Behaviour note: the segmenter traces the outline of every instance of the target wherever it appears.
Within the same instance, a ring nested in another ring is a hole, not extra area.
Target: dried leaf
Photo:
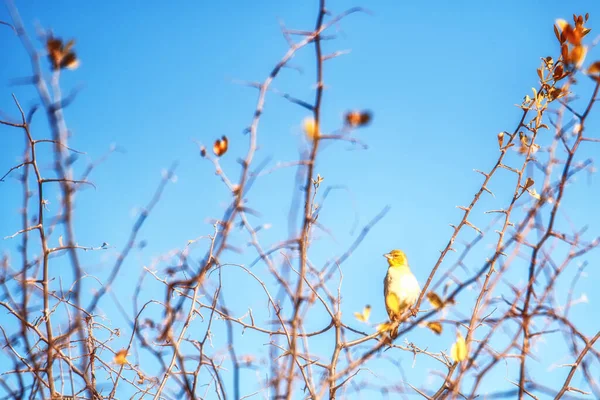
[[[127,349],[121,349],[115,354],[113,362],[116,364],[120,365],[124,365],[128,363],[128,362],[126,358],[128,354]]]
[[[49,37],[46,42],[46,48],[48,52],[48,56],[53,70],[61,69],[65,68],[74,70],[79,66],[79,62],[74,51],[72,51],[75,41],[70,39],[64,46],[61,39],[57,38]]]
[[[306,117],[303,121],[303,128],[305,133],[310,140],[314,140],[315,139],[320,135],[317,128],[316,123],[313,117]]]
[[[563,29],[563,34],[568,42],[578,47],[581,43],[581,31],[577,29],[574,29],[569,25],[568,24],[564,31]]]
[[[228,149],[228,140],[226,136],[222,136],[221,139],[217,139],[214,144],[213,147],[213,151],[215,155],[219,157],[226,153]]]
[[[62,46],[62,40],[57,38],[49,37],[47,40],[46,45],[48,53],[49,52],[60,50]]]
[[[323,177],[319,174],[317,174],[317,178],[312,180],[313,184],[317,189],[324,180],[324,177]]]
[[[62,49],[63,53],[67,53],[70,52],[75,43],[75,40],[73,39],[71,40],[70,40],[64,45]]]
[[[457,338],[455,342],[451,348],[450,354],[452,358],[455,362],[460,362],[466,359],[468,354],[467,353],[467,348],[465,339],[459,331],[457,334]]]
[[[562,19],[556,19],[555,23],[561,31],[565,31],[564,30],[569,24],[566,20]]]
[[[563,93],[561,92],[563,91],[557,88],[553,87],[548,89],[548,96],[551,102],[552,101],[553,101],[560,97]],[[555,76],[555,80],[557,79]],[[562,77],[559,78],[562,79]]]
[[[47,39],[46,48],[48,52],[48,56],[53,69],[55,70],[59,68],[60,63],[62,56],[62,40],[51,37]]]
[[[587,47],[585,46],[578,45],[573,48],[569,54],[569,61],[574,64],[577,66],[575,67],[580,67],[582,64],[585,58],[587,51]]]
[[[372,119],[372,113],[369,111],[362,111],[354,110],[346,113],[344,117],[346,124],[352,127],[357,127],[364,126],[370,123]]]
[[[429,292],[428,292],[426,296],[428,300],[434,308],[435,309],[441,309],[444,305],[444,304],[440,297],[435,293],[431,291]]]
[[[534,183],[534,181],[533,179],[528,177],[526,180],[524,187],[524,190],[526,190],[531,187]]]
[[[560,43],[561,41],[562,43],[561,39],[561,35],[559,31],[559,30],[555,24],[553,27],[554,28],[554,32],[556,36]]]
[[[564,69],[562,65],[563,64],[558,64],[555,68],[553,73],[553,77],[555,81],[562,80],[560,79],[564,78]]]
[[[426,326],[436,334],[439,335],[441,335],[443,328],[441,323],[436,321],[432,321],[434,322],[428,322]]]
[[[561,55],[564,61],[568,63],[570,63],[569,58],[569,54],[568,45],[565,43],[563,43],[561,47]]]
[[[355,317],[358,321],[367,323],[369,319],[371,311],[371,307],[370,305],[366,305],[361,313],[357,312],[353,313]]]
[[[504,132],[499,132],[497,136],[498,142],[500,149],[502,149],[503,145]]]
[[[68,52],[62,59],[60,63],[60,68],[66,68],[72,70],[76,69],[79,67],[80,63],[76,56],[74,52]]]
[[[561,31],[561,35],[559,39],[561,43],[566,40],[567,41],[575,46],[580,46],[584,33],[583,22],[583,18],[580,19],[574,16],[575,27],[571,26],[568,22],[563,19],[557,19],[556,24]],[[556,29],[555,32],[556,35]]]
[[[541,197],[537,192],[535,188],[532,189],[527,192],[534,198],[538,200],[542,199],[541,198]]]
[[[519,132],[519,136],[521,144],[518,150],[519,154],[526,154],[530,151],[530,154],[534,154],[539,150],[540,146],[536,144],[530,144],[530,140],[529,137],[521,132]],[[530,148],[531,146],[531,150],[529,150]]]
[[[596,74],[600,73],[600,61],[596,61],[588,67],[588,71],[587,69],[588,74]]]
[[[525,144],[523,145],[528,145],[528,141],[527,134],[526,136],[523,132],[519,132],[519,136],[521,143]]]

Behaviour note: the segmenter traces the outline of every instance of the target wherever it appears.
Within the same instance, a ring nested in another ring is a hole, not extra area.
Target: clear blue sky
[[[324,234],[312,257],[321,263],[345,250],[363,225],[388,204],[390,213],[376,226],[344,267],[343,310],[348,319],[365,304],[373,304],[373,321],[385,320],[381,289],[386,267],[382,254],[394,248],[405,249],[417,278],[423,283],[451,233],[448,223],[457,223],[463,213],[454,206],[469,204],[482,179],[472,169],[488,170],[497,158],[496,133],[513,130],[521,111],[514,106],[538,84],[535,71],[542,56],[557,55],[558,46],[551,27],[555,19],[589,12],[593,38],[600,30],[600,3],[555,1],[453,2],[438,1],[420,2],[378,1],[360,3],[328,0],[328,8],[335,14],[355,5],[367,6],[374,15],[354,14],[339,24],[338,39],[324,43],[325,52],[350,49],[350,53],[326,63],[322,129],[328,131],[338,128],[343,112],[354,107],[374,110],[374,123],[357,134],[370,148],[365,151],[341,142],[326,146],[316,169],[325,179],[324,185],[343,185],[350,190],[331,193],[319,220],[335,233],[335,242]],[[143,267],[168,251],[183,247],[188,240],[213,232],[209,219],[220,217],[228,200],[225,188],[209,162],[200,158],[193,138],[208,145],[223,134],[230,138],[230,148],[221,165],[235,179],[240,168],[235,160],[245,154],[248,138],[241,133],[251,121],[258,93],[236,81],[263,81],[287,48],[278,21],[293,29],[313,29],[317,2],[267,1],[245,2],[164,2],[154,1],[52,2],[19,1],[20,14],[32,34],[37,22],[64,38],[75,38],[81,68],[63,73],[63,92],[82,87],[75,101],[64,113],[73,136],[70,145],[87,153],[76,165],[83,170],[87,159],[98,159],[114,143],[127,152],[114,154],[91,174],[97,189],[86,190],[77,195],[77,240],[82,245],[97,246],[106,241],[117,248],[98,254],[84,254],[90,273],[100,275],[125,242],[135,218],[135,210],[148,202],[165,168],[178,159],[177,182],[170,185],[139,236],[149,244],[144,250],[131,253],[114,290],[125,305]],[[295,160],[302,142],[300,124],[307,111],[271,93],[261,120],[257,162],[272,156],[273,162]],[[261,221],[273,224],[262,236],[265,247],[285,237],[294,170],[274,172],[257,183],[250,194],[250,205],[262,213]],[[6,27],[0,26],[0,41],[5,58],[0,64],[0,110],[6,115],[17,116],[10,94],[14,92],[25,108],[38,101],[32,88],[9,86],[11,79],[30,75],[28,59],[17,38]],[[596,177],[579,176],[562,209],[576,227],[588,224],[590,237],[600,234],[600,218],[596,206],[600,190]],[[309,46],[291,62],[304,70],[285,69],[273,86],[311,103],[314,93],[314,50]],[[593,267],[577,287],[577,295],[586,294],[590,304],[578,304],[573,313],[589,335],[597,330],[599,295],[591,283],[599,278],[597,251],[586,258]],[[8,236],[19,229],[20,186],[15,178],[0,184],[0,237]],[[240,316],[249,308],[266,306],[257,288],[248,289],[241,274],[234,272],[224,278],[230,284],[225,292],[227,302]],[[22,132],[0,126],[0,175],[17,163],[22,153]],[[411,382],[419,385],[428,383],[427,359],[419,359],[413,370],[409,353],[396,352]],[[455,332],[447,332],[440,338],[414,331],[407,338],[437,351],[448,350]],[[510,197],[503,176],[494,185],[499,195],[485,202],[475,218],[483,226],[488,220],[483,210],[508,204]],[[42,113],[34,118],[33,133],[38,139],[49,135]],[[564,379],[564,369],[538,370],[539,380]],[[122,322],[109,301],[102,304],[114,327]],[[256,380],[253,371],[244,371],[244,392],[251,393]],[[10,252],[17,263],[16,242],[0,241],[1,252]],[[247,248],[245,257],[233,256],[227,261],[249,263],[256,256]],[[540,350],[551,360],[563,359],[550,345]],[[581,158],[598,155],[598,147],[587,144]],[[248,351],[265,348],[245,336],[243,340]],[[385,374],[388,363],[373,363],[373,372]],[[599,124],[593,115],[587,128],[592,132]],[[495,235],[484,238],[486,249],[495,242]],[[0,9],[0,20],[8,20],[6,9]],[[360,225],[352,233],[356,210]],[[509,388],[502,370],[497,378]],[[480,265],[485,253],[480,253],[475,265]],[[588,61],[600,58],[593,50]],[[0,311],[0,324],[9,318]],[[514,371],[508,371],[506,379],[514,379]],[[583,85],[583,94],[589,94],[589,86]],[[467,230],[462,239],[474,237]],[[60,203],[53,197],[50,207]],[[196,260],[204,253],[198,248]]]

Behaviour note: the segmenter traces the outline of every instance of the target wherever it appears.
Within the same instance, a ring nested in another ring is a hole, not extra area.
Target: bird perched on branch
[[[406,256],[404,252],[400,250],[393,250],[383,256],[387,258],[389,266],[384,282],[384,294],[386,309],[391,322],[397,322],[408,308],[412,306],[418,298],[421,289],[416,278],[410,270]],[[391,336],[393,338],[397,337],[397,327],[392,330]]]

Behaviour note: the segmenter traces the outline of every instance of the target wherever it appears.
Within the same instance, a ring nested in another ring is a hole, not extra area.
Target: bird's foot
[[[413,307],[409,307],[409,315],[413,317],[416,317],[418,313],[418,309]]]

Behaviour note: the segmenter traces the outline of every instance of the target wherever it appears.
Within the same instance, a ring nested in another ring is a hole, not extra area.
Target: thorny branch
[[[574,24],[556,27],[561,56],[544,58],[538,71],[539,85],[519,106],[522,111],[515,128],[498,136],[499,154],[487,172],[476,170],[484,178],[450,232],[450,238],[431,267],[418,267],[428,273],[417,302],[400,324],[398,339],[392,340],[378,326],[343,313],[343,299],[350,294],[342,284],[345,275],[357,273],[349,265],[356,250],[391,207],[386,206],[370,220],[339,255],[322,260],[313,249],[320,233],[332,237],[335,233],[318,218],[330,208],[329,189],[322,192],[319,160],[324,146],[348,142],[367,148],[347,120],[337,131],[321,133],[328,61],[348,51],[324,52],[323,41],[336,38],[331,32],[350,14],[367,11],[356,7],[334,16],[327,8],[325,0],[320,0],[313,30],[281,28],[289,48],[263,81],[247,85],[258,91],[257,105],[245,133],[248,141],[237,178],[219,161],[228,149],[226,136],[215,143],[214,156],[198,141],[199,150],[231,195],[221,218],[213,220],[212,232],[201,227],[197,237],[145,264],[131,296],[131,313],[113,290],[134,249],[146,246],[139,235],[174,175],[176,163],[165,173],[146,207],[142,209],[104,278],[92,276],[81,256],[84,251],[107,251],[114,246],[78,244],[75,231],[75,194],[95,184],[89,179],[93,171],[115,148],[79,172],[75,156],[85,153],[71,147],[64,109],[75,100],[75,92],[63,99],[60,78],[70,64],[58,64],[48,76],[41,62],[41,54],[26,32],[15,5],[8,1],[11,22],[0,22],[14,31],[31,59],[32,80],[50,127],[49,139],[31,131],[31,124],[36,108],[25,113],[15,94],[12,98],[19,118],[0,120],[3,129],[21,133],[25,141],[21,160],[2,174],[1,185],[20,184],[22,200],[20,225],[3,234],[4,240],[18,242],[19,264],[7,255],[0,259],[0,305],[11,322],[0,326],[0,342],[5,359],[0,376],[1,398],[116,398],[122,395],[168,399],[209,397],[242,399],[258,395],[274,399],[351,397],[356,392],[409,395],[415,393],[427,399],[496,398],[551,396],[558,398],[600,397],[598,333],[589,333],[570,312],[583,299],[576,295],[589,256],[600,244],[600,236],[590,237],[586,228],[571,226],[564,205],[574,177],[593,167],[593,160],[581,155],[581,148],[600,142],[586,129],[600,90],[600,67],[583,72],[578,61],[588,17],[574,16]],[[256,166],[260,143],[259,126],[269,94],[277,95],[312,114],[313,129],[297,160],[272,163],[270,158]],[[287,236],[266,245],[262,232],[270,223],[260,221],[260,205],[251,197],[254,182],[269,175],[283,174],[288,166],[297,168]],[[311,102],[274,88],[274,82],[299,52],[307,50],[314,44],[315,97]],[[545,340],[557,345],[556,332],[563,333],[563,347],[571,363],[557,366],[564,369],[564,379],[552,386],[539,384],[531,360],[550,361],[535,350]],[[423,343],[419,334],[408,340],[408,332],[438,328],[442,331],[463,331],[467,355],[458,360],[444,332],[437,342]],[[407,382],[401,361],[410,359],[430,383]],[[593,82],[593,89],[582,109],[574,94],[581,80]],[[399,369],[393,382],[376,375],[382,365]],[[489,386],[504,365],[508,371],[504,388]],[[240,309],[232,280],[246,288],[244,309]],[[116,327],[111,316],[99,312],[116,308],[126,323]],[[46,170],[40,163],[41,154],[52,156],[52,168]],[[507,174],[512,183],[494,190],[501,174]],[[41,38],[52,57],[51,35],[42,31]],[[69,264],[71,273],[57,275],[57,266]],[[494,198],[494,209],[482,209],[489,194]],[[89,280],[97,286],[91,295],[82,289]],[[50,195],[58,195],[61,203],[51,208]],[[258,349],[242,344],[246,339],[262,346]],[[125,335],[126,347],[118,349],[119,336]],[[423,367],[424,359],[433,360],[435,367]]]

